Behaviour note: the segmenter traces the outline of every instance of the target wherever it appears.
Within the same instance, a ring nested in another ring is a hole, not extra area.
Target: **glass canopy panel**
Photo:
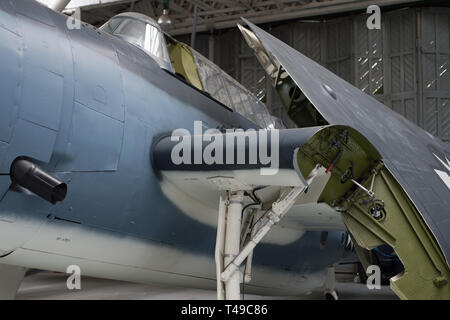
[[[122,38],[128,42],[138,46],[144,48],[145,33],[146,29],[146,24],[140,21],[131,19],[123,19],[122,23],[114,30],[113,34]]]
[[[173,71],[166,43],[162,31],[158,28],[156,23],[150,18],[140,14],[130,13],[125,13],[112,18],[99,29],[120,38],[142,49],[158,62],[161,67],[168,70]]]

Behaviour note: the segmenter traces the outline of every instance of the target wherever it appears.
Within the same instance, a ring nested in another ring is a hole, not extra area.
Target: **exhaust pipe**
[[[65,199],[67,192],[67,185],[43,170],[38,166],[22,157],[18,157],[12,163],[10,171],[10,177],[13,183],[25,188],[53,204],[63,201]]]

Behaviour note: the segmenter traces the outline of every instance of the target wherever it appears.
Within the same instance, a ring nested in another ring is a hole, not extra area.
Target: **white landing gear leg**
[[[337,292],[335,289],[335,267],[329,267],[327,270],[327,275],[326,273],[325,281],[323,286],[325,298],[327,300],[339,300],[339,297]]]
[[[252,255],[253,250],[271,229],[285,214],[292,206],[298,197],[306,188],[304,187],[295,187],[285,190],[277,201],[272,204],[272,208],[262,217],[255,227],[255,231],[241,249],[240,247],[241,237],[241,220],[243,195],[243,191],[231,192],[228,196],[228,200],[221,196],[219,208],[219,218],[217,231],[216,248],[216,252],[215,256],[216,260],[217,289],[218,299],[229,299],[233,300],[240,299],[240,284],[244,279],[240,270],[241,264]],[[251,278],[247,273],[247,281]],[[251,260],[246,262],[251,264]]]
[[[15,266],[0,264],[0,300],[10,300],[14,299],[17,292],[24,277],[26,270],[26,268]]]
[[[275,224],[279,222],[294,204],[300,195],[305,191],[307,186],[311,183],[319,171],[317,166],[312,172],[306,182],[306,186],[286,188],[280,192],[280,197],[272,204],[271,208],[252,225],[249,237],[244,236],[242,248],[241,247],[241,232],[245,227],[245,223],[242,227],[241,219],[243,204],[244,192],[235,190],[224,193],[220,196],[218,222],[215,253],[217,288],[217,297],[220,301],[224,299],[231,300],[236,300],[240,299],[240,285],[241,281],[249,282],[251,279],[251,266],[253,250],[267,234]],[[240,268],[241,264],[247,259],[247,265],[246,276],[242,275]],[[244,231],[244,235],[248,233]]]
[[[235,258],[239,254],[240,248],[241,226],[241,213],[243,206],[243,192],[241,191],[231,194],[227,211],[226,226],[226,237],[225,246],[224,265],[225,267],[231,264]],[[241,272],[235,272],[225,284],[225,300],[240,300],[240,286]]]
[[[235,300],[240,300],[240,294],[241,272],[236,272],[226,281],[221,281],[221,276],[223,269],[230,265],[235,258],[239,253],[240,249],[241,227],[241,216],[243,205],[243,201],[244,195],[243,191],[229,192],[227,199],[222,195],[219,207],[219,218],[216,243],[216,258],[217,288],[218,299]]]

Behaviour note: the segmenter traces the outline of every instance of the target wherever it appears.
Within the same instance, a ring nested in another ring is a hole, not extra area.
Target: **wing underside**
[[[284,189],[291,187],[307,187],[307,192],[300,197],[280,225],[293,229],[314,230],[345,230],[341,215],[332,200],[341,197],[354,186],[350,183],[341,184],[340,175],[332,174],[329,169],[332,164],[344,171],[355,159],[357,168],[354,173],[357,178],[366,174],[380,161],[379,154],[357,131],[345,126],[325,126],[319,127],[278,130],[265,130],[229,133],[219,133],[208,136],[164,136],[153,145],[152,162],[162,181],[171,185],[170,190],[178,189],[178,194],[186,195],[198,204],[202,204],[202,209],[197,209],[197,215],[200,210],[213,212],[218,209],[218,195],[222,190],[233,191],[244,190],[255,195],[261,203],[261,211],[279,196]],[[180,200],[180,209],[188,201],[180,196],[172,196],[172,201]],[[314,179],[310,181],[311,172],[317,168]],[[266,151],[262,141],[269,137]],[[264,160],[261,156],[261,152],[270,156]],[[241,160],[237,154],[246,154]],[[208,221],[209,216],[199,220]],[[211,226],[216,222],[212,218]],[[249,198],[249,204],[254,201]],[[257,154],[253,159],[252,154]]]

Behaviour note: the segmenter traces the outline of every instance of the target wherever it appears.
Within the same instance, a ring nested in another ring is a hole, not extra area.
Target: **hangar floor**
[[[184,299],[197,300],[203,300],[215,299],[215,291],[160,286],[158,285],[147,285],[100,279],[86,277],[82,279],[82,290],[67,290],[66,285],[67,274],[44,272],[39,272],[39,273],[28,275],[23,282],[15,299],[24,300],[41,300],[54,299],[58,300],[75,299],[95,300],[96,299],[107,300],[111,299],[162,300],[180,300]],[[340,299],[345,300],[393,300],[398,299],[388,286],[384,286],[379,290],[368,290],[365,285],[348,282],[339,282],[336,288],[340,295]],[[292,297],[289,299],[304,299],[308,300],[323,299],[321,291],[315,291],[307,295],[300,297]],[[286,297],[270,297],[250,295],[245,295],[245,299],[286,299]]]

